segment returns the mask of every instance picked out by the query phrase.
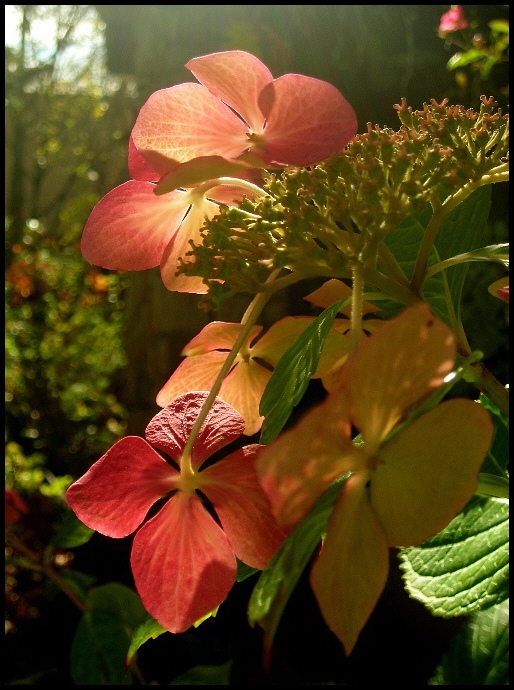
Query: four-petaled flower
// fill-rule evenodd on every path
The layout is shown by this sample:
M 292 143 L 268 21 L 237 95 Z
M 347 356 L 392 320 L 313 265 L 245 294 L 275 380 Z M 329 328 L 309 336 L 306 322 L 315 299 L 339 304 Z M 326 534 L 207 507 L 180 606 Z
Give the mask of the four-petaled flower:
M 251 329 L 219 391 L 219 396 L 235 408 L 245 419 L 245 435 L 254 435 L 261 427 L 264 419 L 259 412 L 259 405 L 266 386 L 272 375 L 272 370 L 289 347 L 313 321 L 314 316 L 283 317 L 270 327 L 268 331 L 260 337 L 262 326 L 255 326 Z M 164 407 L 176 397 L 190 390 L 210 390 L 243 328 L 242 324 L 213 321 L 208 325 L 181 351 L 187 358 L 180 364 L 159 392 L 156 401 L 159 406 Z M 351 321 L 347 318 L 337 318 L 325 342 L 317 369 L 312 378 L 320 378 L 327 389 L 331 390 L 336 384 L 340 368 L 348 354 L 351 342 L 348 333 Z M 320 288 L 304 298 L 316 306 L 325 308 L 337 301 L 352 296 L 352 289 L 339 280 L 331 279 Z M 381 321 L 375 319 L 363 321 L 363 329 L 373 330 Z M 368 313 L 378 310 L 372 303 L 364 302 L 363 313 Z M 347 316 L 348 308 L 341 310 L 342 316 Z
M 464 30 L 468 28 L 469 24 L 466 19 L 462 5 L 451 5 L 450 9 L 440 17 L 439 33 L 443 35 L 460 30 Z
M 478 473 L 491 442 L 493 427 L 487 411 L 475 401 L 456 398 L 442 402 L 403 427 L 398 427 L 410 409 L 438 389 L 453 366 L 456 354 L 454 337 L 448 327 L 431 313 L 428 304 L 420 303 L 380 326 L 371 337 L 364 339 L 343 366 L 339 389 L 329 394 L 323 403 L 312 410 L 294 427 L 264 449 L 257 462 L 257 470 L 279 524 L 290 526 L 298 522 L 333 480 L 351 471 L 330 518 L 320 554 L 311 571 L 311 583 L 326 622 L 350 654 L 385 585 L 388 572 L 388 547 L 417 545 L 435 535 L 457 515 L 474 493 L 478 484 Z M 353 443 L 352 429 L 361 433 L 362 444 Z
M 118 538 L 128 536 L 139 527 L 154 504 L 166 497 L 166 502 L 136 533 L 132 545 L 131 565 L 137 590 L 146 609 L 166 629 L 173 632 L 184 631 L 221 604 L 234 584 L 236 572 L 236 556 L 251 567 L 263 569 L 286 534 L 274 522 L 267 498 L 259 485 L 255 469 L 255 460 L 262 446 L 255 444 L 242 447 L 218 462 L 204 466 L 209 457 L 242 435 L 244 420 L 227 403 L 216 399 L 187 458 L 183 453 L 188 437 L 207 396 L 207 392 L 191 392 L 176 399 L 152 419 L 146 430 L 146 439 L 129 436 L 120 440 L 78 480 L 67 489 L 66 500 L 81 521 L 104 535 Z M 179 471 L 156 451 L 163 451 L 180 466 Z
M 243 51 L 228 51 L 195 58 L 186 65 L 202 83 L 185 83 L 155 92 L 142 107 L 132 131 L 129 143 L 129 171 L 132 179 L 109 192 L 94 208 L 85 226 L 81 242 L 82 255 L 91 263 L 112 270 L 138 271 L 160 266 L 163 282 L 170 291 L 205 293 L 207 289 L 200 277 L 175 275 L 180 260 L 186 261 L 191 242 L 201 244 L 200 230 L 206 218 L 211 218 L 219 212 L 219 203 L 235 204 L 245 196 L 253 198 L 264 193 L 253 182 L 259 182 L 263 166 L 313 164 L 342 149 L 356 133 L 357 123 L 354 111 L 338 90 L 326 82 L 302 75 L 290 74 L 274 79 L 266 66 L 254 56 Z

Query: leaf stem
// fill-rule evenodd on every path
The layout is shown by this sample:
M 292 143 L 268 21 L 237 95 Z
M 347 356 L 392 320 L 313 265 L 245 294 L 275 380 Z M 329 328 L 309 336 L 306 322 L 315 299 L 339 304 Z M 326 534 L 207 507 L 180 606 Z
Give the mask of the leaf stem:
M 438 231 L 445 217 L 477 189 L 482 186 L 496 182 L 508 180 L 508 164 L 502 164 L 477 180 L 472 180 L 467 183 L 453 195 L 447 198 L 443 204 L 434 209 L 433 216 L 428 224 L 424 235 L 420 245 L 410 286 L 415 293 L 420 295 L 423 284 L 427 274 L 428 261 L 431 249 L 433 245 Z
M 6 532 L 6 541 L 12 548 L 22 553 L 28 560 L 27 568 L 41 572 L 51 579 L 74 604 L 80 610 L 84 613 L 87 609 L 85 602 L 80 598 L 76 594 L 62 578 L 58 574 L 54 569 L 51 564 L 45 562 L 37 553 L 33 551 L 12 533 Z

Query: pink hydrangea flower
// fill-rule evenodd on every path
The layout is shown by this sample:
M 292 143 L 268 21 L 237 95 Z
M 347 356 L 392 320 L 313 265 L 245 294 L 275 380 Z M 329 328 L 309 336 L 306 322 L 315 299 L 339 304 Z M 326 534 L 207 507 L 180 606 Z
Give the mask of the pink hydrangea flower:
M 260 167 L 280 165 L 306 165 L 321 161 L 331 153 L 342 149 L 356 133 L 357 123 L 354 111 L 337 89 L 326 82 L 302 75 L 290 74 L 274 79 L 266 66 L 251 54 L 241 51 L 227 51 L 193 59 L 186 65 L 202 83 L 185 83 L 155 92 L 140 110 L 129 143 L 129 171 L 132 179 L 109 192 L 94 208 L 85 226 L 81 242 L 83 257 L 91 263 L 112 270 L 139 271 L 159 266 L 164 285 L 171 291 L 203 293 L 207 290 L 201 278 L 175 274 L 180 259 L 185 260 L 191 242 L 201 244 L 200 229 L 206 219 L 219 212 L 219 203 L 235 204 L 245 196 L 252 198 L 263 193 L 254 183 L 260 180 Z
M 207 392 L 191 392 L 176 399 L 152 419 L 146 430 L 146 439 L 128 436 L 120 440 L 78 480 L 66 492 L 66 500 L 82 522 L 104 535 L 119 538 L 128 536 L 139 528 L 132 543 L 131 565 L 137 590 L 146 609 L 163 627 L 172 632 L 182 632 L 220 605 L 228 594 L 235 580 L 237 557 L 250 566 L 263 570 L 285 535 L 276 525 L 267 499 L 258 482 L 254 464 L 261 447 L 255 444 L 242 447 L 218 462 L 204 466 L 209 457 L 238 438 L 243 431 L 244 421 L 236 411 L 220 399 L 216 399 L 196 439 L 190 456 L 184 456 L 183 451 L 198 414 L 207 396 Z M 167 499 L 154 515 L 140 527 L 150 509 L 160 499 Z M 172 462 L 167 462 L 158 451 L 167 454 Z M 204 507 L 208 499 L 211 509 Z
M 462 5 L 451 5 L 450 10 L 443 14 L 440 19 L 439 30 L 441 34 L 451 33 L 460 30 L 468 29 L 469 25 L 465 17 L 464 11 Z
M 85 259 L 91 263 L 112 270 L 139 271 L 160 266 L 163 283 L 169 290 L 181 292 L 206 293 L 206 288 L 200 277 L 174 276 L 180 259 L 190 250 L 190 242 L 201 244 L 200 230 L 206 218 L 211 218 L 219 212 L 219 202 L 230 204 L 242 199 L 243 195 L 252 196 L 252 188 L 248 184 L 244 189 L 236 186 L 237 180 L 219 179 L 186 189 L 176 189 L 164 195 L 155 195 L 159 175 L 149 166 L 136 149 L 131 138 L 129 145 L 129 171 L 133 179 L 118 186 L 101 199 L 91 213 L 85 226 L 81 241 L 81 250 Z M 260 193 L 257 187 L 253 194 Z
M 287 74 L 275 79 L 269 70 L 258 58 L 247 52 L 235 50 L 207 55 L 190 60 L 186 65 L 201 84 L 186 83 L 155 92 L 141 109 L 132 134 L 136 147 L 149 164 L 163 176 L 180 164 L 203 157 L 218 156 L 228 161 L 245 162 L 251 166 L 290 165 L 303 166 L 319 162 L 332 153 L 343 149 L 357 132 L 357 122 L 354 110 L 338 90 L 327 82 L 299 74 Z

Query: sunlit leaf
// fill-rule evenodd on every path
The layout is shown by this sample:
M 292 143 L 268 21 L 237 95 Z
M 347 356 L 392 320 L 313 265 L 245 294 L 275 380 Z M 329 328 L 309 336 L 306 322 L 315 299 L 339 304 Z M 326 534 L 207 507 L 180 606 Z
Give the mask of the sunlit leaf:
M 260 442 L 266 444 L 272 441 L 279 434 L 290 415 L 294 406 L 299 403 L 308 386 L 310 378 L 316 371 L 323 346 L 336 316 L 348 300 L 339 300 L 319 315 L 294 342 L 278 362 L 261 399 L 260 412 L 265 418 L 261 433 Z
M 473 615 L 452 641 L 449 651 L 445 655 L 433 678 L 429 680 L 428 685 L 462 685 L 466 686 L 489 685 L 509 685 L 509 631 L 508 627 L 509 611 L 509 601 L 507 600 L 497 605 Z
M 168 631 L 156 621 L 153 617 L 150 617 L 136 629 L 133 635 L 127 655 L 126 661 L 127 667 L 137 651 L 144 643 L 150 639 L 155 639 Z
M 504 601 L 508 597 L 509 585 L 508 578 L 509 546 L 508 505 L 484 498 L 474 497 L 462 512 L 440 533 L 420 546 L 400 550 L 401 567 L 407 590 L 412 597 L 422 602 L 433 614 L 447 618 L 462 615 L 470 615 Z
M 336 480 L 318 500 L 305 518 L 296 525 L 261 575 L 251 595 L 248 612 L 250 622 L 252 626 L 258 623 L 264 630 L 265 653 L 268 655 L 277 629 L 285 607 L 301 575 L 320 542 L 335 502 L 341 491 L 349 474 Z

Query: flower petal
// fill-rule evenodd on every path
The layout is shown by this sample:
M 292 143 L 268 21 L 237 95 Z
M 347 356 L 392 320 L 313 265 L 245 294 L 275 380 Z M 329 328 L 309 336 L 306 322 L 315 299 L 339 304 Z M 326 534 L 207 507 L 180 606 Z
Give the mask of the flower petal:
M 134 143 L 132 136 L 130 136 L 129 140 L 128 163 L 128 167 L 130 175 L 133 180 L 148 181 L 157 183 L 160 179 L 160 175 L 150 167 L 144 158 L 138 151 Z
M 259 413 L 259 405 L 266 386 L 271 376 L 271 372 L 251 358 L 247 361 L 240 361 L 225 379 L 220 389 L 219 396 L 228 403 L 242 415 L 245 421 L 245 428 L 243 434 L 252 435 L 260 430 L 264 419 Z
M 275 366 L 286 351 L 314 320 L 315 317 L 303 316 L 295 316 L 291 317 L 285 317 L 274 323 L 270 328 L 251 349 L 252 357 L 258 357 Z M 317 369 L 312 378 L 320 378 L 330 371 L 344 358 L 348 355 L 350 343 L 349 339 L 332 328 L 324 343 Z
M 128 436 L 120 440 L 99 459 L 84 475 L 69 487 L 66 493 L 66 500 L 79 519 L 90 528 L 110 537 L 124 537 L 132 533 L 143 521 L 150 507 L 159 499 L 175 487 L 175 481 L 179 476 L 177 471 L 171 466 L 143 439 L 138 437 Z
M 328 523 L 327 532 L 320 554 L 311 570 L 310 581 L 325 621 L 342 643 L 347 654 L 351 653 L 361 631 L 372 612 L 386 584 L 389 567 L 387 542 L 381 528 L 369 506 L 366 490 L 366 475 L 355 474 L 348 479 Z
M 389 546 L 409 546 L 419 544 L 441 531 L 462 509 L 473 496 L 478 485 L 478 474 L 492 440 L 493 426 L 487 410 L 474 401 L 463 399 L 452 399 L 442 403 L 415 420 L 402 430 L 380 449 L 379 457 L 382 462 L 374 473 L 371 481 L 370 502 L 387 536 Z
M 275 80 L 264 88 L 259 99 L 259 105 L 267 121 L 264 133 L 266 161 L 271 163 L 303 166 L 322 161 L 332 153 L 341 151 L 357 132 L 357 120 L 354 110 L 338 90 L 329 83 L 311 77 L 294 74 L 287 74 Z
M 292 525 L 299 521 L 333 480 L 348 471 L 361 469 L 367 466 L 367 454 L 351 443 L 351 426 L 348 416 L 345 395 L 338 392 L 307 413 L 296 426 L 284 433 L 261 452 L 257 461 L 257 469 L 261 484 L 271 503 L 273 512 L 280 525 Z
M 240 323 L 233 323 L 218 321 L 213 321 L 205 326 L 200 333 L 191 340 L 183 349 L 182 354 L 189 356 L 197 355 L 216 350 L 226 350 L 227 352 L 231 350 L 243 328 Z M 262 330 L 262 326 L 254 326 L 251 330 L 247 339 L 247 343 L 251 342 Z
M 163 253 L 160 267 L 162 280 L 167 289 L 172 291 L 202 294 L 207 292 L 207 288 L 201 277 L 193 276 L 187 276 L 183 274 L 175 275 L 180 259 L 187 263 L 192 260 L 185 255 L 192 250 L 191 243 L 201 246 L 202 238 L 200 231 L 206 218 L 210 219 L 219 212 L 219 206 L 204 198 L 194 194 L 194 189 L 189 192 L 193 203 L 187 215 L 167 246 Z M 176 194 L 181 192 L 172 192 L 169 194 Z
M 139 152 L 153 169 L 163 175 L 169 172 L 177 165 L 201 156 L 210 156 L 215 155 L 230 159 L 235 158 L 248 148 L 249 142 L 246 132 L 246 126 L 236 114 L 203 86 L 192 83 L 185 83 L 154 92 L 141 108 L 132 132 L 134 143 Z
M 155 415 L 146 428 L 145 434 L 148 441 L 155 447 L 169 454 L 174 460 L 178 460 L 207 397 L 209 392 L 201 391 L 195 391 L 179 396 L 172 403 Z M 194 468 L 198 468 L 205 459 L 241 436 L 244 428 L 244 421 L 240 414 L 220 398 L 216 398 L 201 428 L 193 447 L 192 462 Z
M 131 180 L 118 186 L 101 199 L 91 213 L 85 226 L 81 241 L 81 250 L 85 259 L 93 264 L 113 270 L 125 270 L 132 271 L 149 269 L 159 265 L 164 251 L 178 228 L 191 202 L 187 193 L 177 191 L 165 196 L 159 197 L 154 195 L 155 185 L 148 182 Z
M 363 340 L 353 355 L 349 357 L 341 372 L 341 379 L 349 394 L 352 421 L 362 434 L 370 452 L 373 453 L 380 443 L 411 406 L 422 400 L 442 385 L 444 377 L 452 370 L 456 354 L 455 340 L 451 330 L 439 319 L 433 315 L 427 303 L 420 303 L 406 309 L 398 316 L 381 325 L 370 337 Z
M 324 309 L 328 308 L 337 301 L 342 299 L 351 297 L 353 293 L 352 289 L 343 282 L 337 279 L 330 279 L 324 283 L 321 287 L 303 298 L 314 305 Z M 381 309 L 369 301 L 364 301 L 362 307 L 362 313 L 366 314 L 378 311 Z M 351 305 L 349 305 L 338 312 L 350 318 L 351 312 Z
M 206 354 L 188 358 L 180 364 L 157 395 L 156 402 L 160 407 L 165 407 L 174 401 L 178 396 L 191 391 L 207 391 L 211 389 L 227 357 L 227 352 L 211 352 Z
M 240 114 L 252 131 L 261 132 L 264 121 L 264 117 L 258 104 L 258 97 L 264 87 L 273 80 L 272 75 L 268 68 L 257 58 L 253 55 L 244 51 L 235 50 L 216 53 L 192 59 L 185 65 L 204 86 L 213 94 Z
M 285 531 L 279 528 L 274 520 L 269 502 L 258 481 L 255 465 L 255 459 L 262 446 L 255 444 L 244 447 L 202 471 L 202 480 L 209 482 L 200 486 L 202 490 L 213 504 L 236 555 L 246 564 L 254 568 L 264 569 L 286 535 Z
M 226 177 L 237 178 L 247 175 L 248 168 L 242 164 L 222 158 L 221 156 L 202 156 L 180 164 L 171 170 L 171 171 L 162 177 L 156 189 L 158 195 L 171 191 L 180 187 L 190 187 L 208 180 L 213 180 L 220 177 Z
M 235 580 L 236 564 L 232 549 L 225 534 L 204 508 L 195 493 L 189 496 L 179 490 L 160 511 L 139 530 L 134 539 L 131 557 L 131 565 L 137 590 L 146 609 L 164 628 L 175 633 L 185 631 L 199 619 L 221 604 L 228 594 Z

